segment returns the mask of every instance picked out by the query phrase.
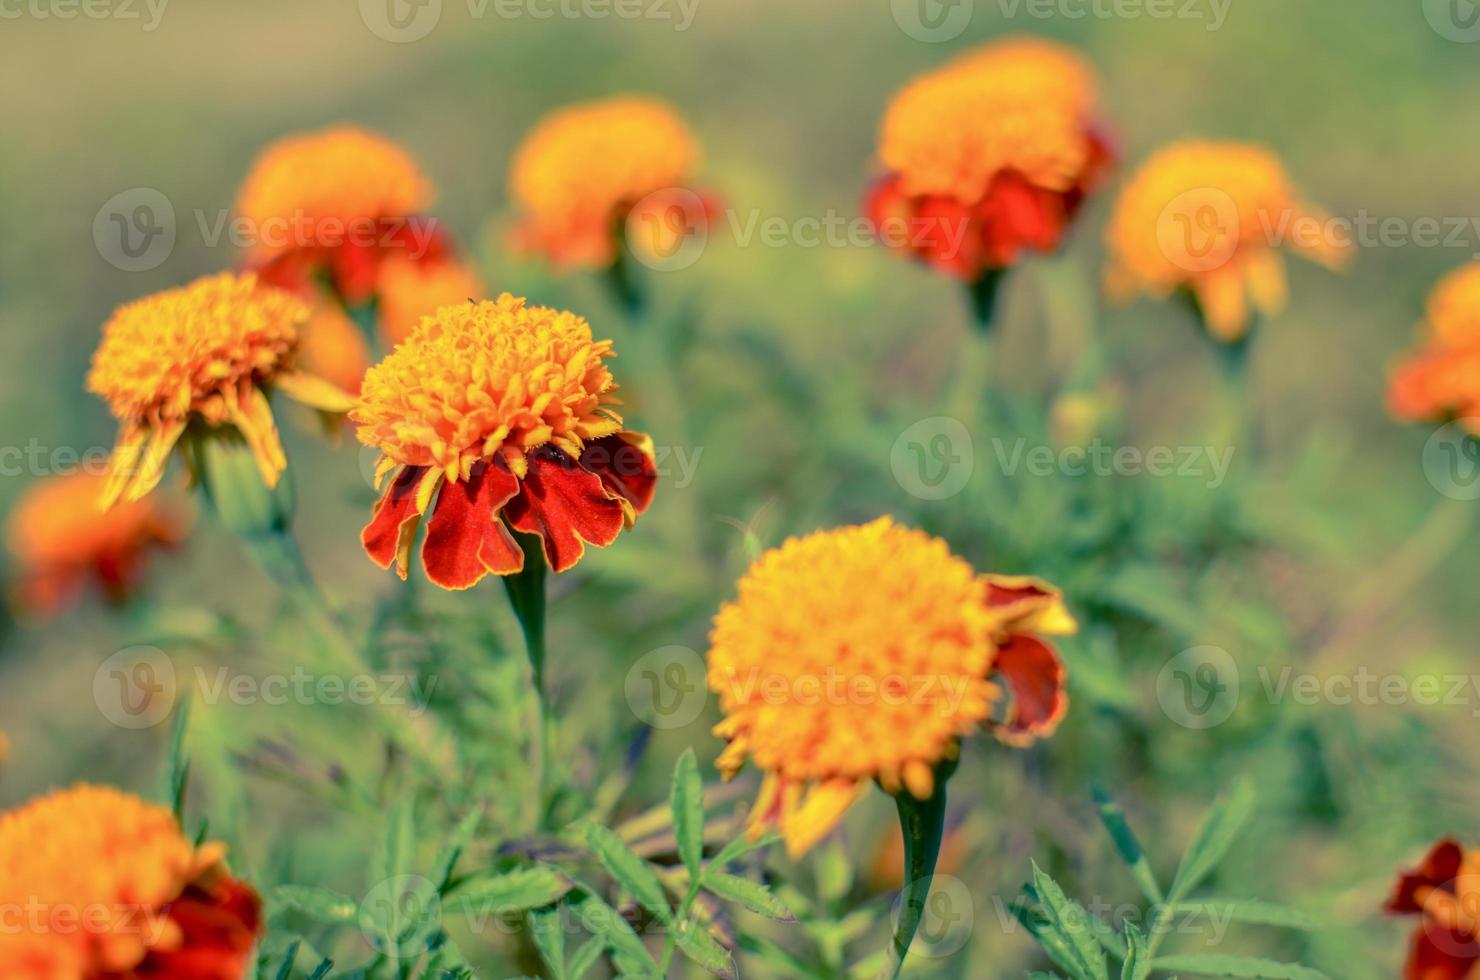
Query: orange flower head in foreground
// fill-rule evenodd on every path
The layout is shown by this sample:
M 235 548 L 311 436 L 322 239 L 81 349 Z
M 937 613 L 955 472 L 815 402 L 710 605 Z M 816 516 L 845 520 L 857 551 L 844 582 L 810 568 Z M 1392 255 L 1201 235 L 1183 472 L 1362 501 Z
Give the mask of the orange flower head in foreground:
M 983 725 L 1008 744 L 1022 746 L 1053 731 L 1067 710 L 1064 667 L 1041 635 L 1070 633 L 1076 627 L 1054 589 L 1034 579 L 979 575 L 940 540 L 882 518 L 864 526 L 845 527 L 792 540 L 758 558 L 739 583 L 738 598 L 719 610 L 711 635 L 707 684 L 718 694 L 725 718 L 714 730 L 729 743 L 717 764 L 728 779 L 749 757 L 766 774 L 752 816 L 752 833 L 778 823 L 790 853 L 799 855 L 825 836 L 872 779 L 892 794 L 903 790 L 922 800 L 933 794 L 936 766 L 956 758 L 959 738 Z
M 886 172 L 871 190 L 865 208 L 881 239 L 966 282 L 975 282 L 988 270 L 1012 266 L 1024 250 L 1050 252 L 1058 247 L 1067 225 L 1107 169 L 1111 154 L 1095 123 L 1096 83 L 1091 70 L 1069 49 L 1045 41 L 1023 38 L 996 42 L 969 53 L 911 82 L 897 94 L 884 113 L 877 152 Z
M 0 816 L 0 905 L 16 913 L 17 919 L 0 932 L 0 977 L 4 980 L 126 980 L 145 977 L 235 980 L 243 976 L 260 929 L 260 903 L 251 888 L 229 876 L 221 844 L 194 845 L 182 836 L 170 810 L 110 788 L 80 785 L 44 796 Z
M 1434 288 L 1427 305 L 1427 339 L 1422 347 L 1399 364 L 1392 376 L 1388 393 L 1389 408 L 1397 417 L 1410 420 L 1441 420 L 1453 417 L 1465 418 L 1472 431 L 1480 436 L 1480 261 L 1451 272 Z
M 451 247 L 435 220 L 420 214 L 434 196 L 431 185 L 407 151 L 381 136 L 345 124 L 324 130 L 287 137 L 271 145 L 258 157 L 239 191 L 236 209 L 252 235 L 247 263 L 269 283 L 307 296 L 318 280 L 325 280 L 342 301 L 353 306 L 371 299 L 376 291 L 381 263 L 395 255 L 419 262 L 439 262 Z
M 8 544 L 18 566 L 20 603 L 24 608 L 43 613 L 56 612 L 91 578 L 117 603 L 130 596 L 142 574 L 145 555 L 155 547 L 174 545 L 183 539 L 189 524 L 189 513 L 182 503 L 164 495 L 153 495 L 143 500 L 123 504 L 101 514 L 98 507 L 108 480 L 103 475 L 82 471 L 37 482 L 26 491 L 8 521 Z
M 510 530 L 540 537 L 548 565 L 558 573 L 575 565 L 587 545 L 608 546 L 650 503 L 657 479 L 651 440 L 626 429 L 614 409 L 616 385 L 605 362 L 613 355 L 610 341 L 595 341 L 585 319 L 505 294 L 493 301 L 445 306 L 420 322 L 405 342 L 367 374 L 352 418 L 361 441 L 383 453 L 376 480 L 396 473 L 361 537 L 371 559 L 405 577 L 418 525 L 430 509 L 422 558 L 429 580 L 446 589 L 470 588 L 487 574 L 508 575 L 523 570 L 524 555 Z
M 119 307 L 106 324 L 88 376 L 88 390 L 104 398 L 121 427 L 101 505 L 106 508 L 120 499 L 139 500 L 160 482 L 171 450 L 194 421 L 211 427 L 233 426 L 250 446 L 267 487 L 275 486 L 286 462 L 266 393 L 276 389 L 325 411 L 347 412 L 353 398 L 327 382 L 297 370 L 298 332 L 310 311 L 289 293 L 261 285 L 253 274 L 220 274 Z
M 1461 980 L 1477 975 L 1476 964 L 1480 962 L 1480 850 L 1465 851 L 1454 839 L 1443 839 L 1433 847 L 1419 866 L 1400 875 L 1385 906 L 1385 911 L 1392 915 L 1420 915 L 1420 922 L 1414 933 L 1403 976 L 1405 980 Z
M 401 257 L 390 257 L 381 267 L 378 315 L 382 343 L 388 348 L 393 348 L 406 340 L 423 317 L 433 314 L 439 307 L 467 302 L 485 294 L 477 273 L 471 267 L 455 261 L 417 262 Z
M 1280 161 L 1260 146 L 1239 143 L 1187 142 L 1171 145 L 1152 156 L 1130 179 L 1117 202 L 1106 236 L 1112 260 L 1106 283 L 1112 295 L 1123 299 L 1141 291 L 1158 297 L 1183 289 L 1194 299 L 1211 334 L 1228 343 L 1242 339 L 1250 324 L 1250 307 L 1268 316 L 1281 312 L 1286 300 L 1286 272 L 1278 247 L 1283 240 L 1299 252 L 1331 268 L 1341 268 L 1350 256 L 1350 250 L 1327 233 L 1328 217 L 1301 202 Z
M 659 100 L 638 96 L 623 96 L 566 107 L 540 120 L 516 151 L 510 177 L 510 193 L 523 218 L 517 237 L 524 246 L 560 264 L 601 268 L 615 263 L 634 208 L 641 206 L 636 222 L 662 232 L 658 255 L 671 256 L 677 240 L 706 226 L 715 211 L 712 200 L 693 191 L 690 184 L 701 157 L 698 143 L 673 108 Z M 647 235 L 628 241 L 635 247 L 647 245 Z

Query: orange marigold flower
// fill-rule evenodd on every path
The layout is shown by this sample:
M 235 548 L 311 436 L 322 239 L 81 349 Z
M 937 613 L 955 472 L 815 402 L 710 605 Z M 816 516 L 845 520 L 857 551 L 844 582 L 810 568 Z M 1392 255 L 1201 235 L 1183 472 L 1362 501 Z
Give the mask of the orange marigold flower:
M 892 99 L 881 124 L 878 153 L 886 172 L 870 191 L 865 208 L 880 238 L 969 283 L 980 279 L 986 271 L 1012 266 L 1024 250 L 1048 252 L 1057 248 L 1072 217 L 1108 167 L 1111 152 L 1094 119 L 1097 95 L 1094 75 L 1072 50 L 1046 41 L 1021 37 L 989 44 L 911 82 Z
M 678 208 L 664 207 L 679 217 L 685 232 L 706 224 L 714 212 L 713 201 L 691 191 L 690 183 L 700 161 L 700 146 L 673 108 L 658 99 L 628 95 L 575 105 L 558 110 L 540 121 L 516 150 L 510 177 L 510 193 L 524 217 L 517 236 L 525 247 L 543 253 L 559 265 L 607 267 L 617 260 L 624 228 L 634 207 L 652 194 L 677 195 Z
M 726 716 L 714 732 L 730 742 L 716 764 L 728 779 L 750 758 L 766 774 L 752 816 L 752 833 L 778 823 L 790 853 L 799 855 L 825 836 L 872 779 L 894 794 L 904 789 L 920 800 L 933 794 L 935 766 L 956 757 L 960 737 L 984 725 L 1009 745 L 1023 746 L 1054 731 L 1067 709 L 1064 669 L 1055 651 L 1037 634 L 1065 634 L 1076 628 L 1057 591 L 1036 579 L 979 575 L 940 540 L 882 518 L 866 525 L 841 528 L 792 539 L 758 559 L 740 581 L 738 598 L 722 607 L 712 629 L 707 680 Z
M 80 785 L 43 796 L 0 816 L 0 905 L 19 916 L 0 933 L 0 978 L 7 980 L 128 980 L 145 977 L 237 980 L 244 974 L 261 926 L 260 903 L 253 889 L 229 876 L 221 844 L 195 845 L 182 836 L 170 810 L 111 788 Z
M 1422 919 L 1415 931 L 1403 975 L 1404 980 L 1461 980 L 1476 975 L 1476 965 L 1480 960 L 1480 850 L 1465 851 L 1456 840 L 1445 838 L 1432 848 L 1419 866 L 1399 875 L 1384 910 L 1391 915 L 1419 915 Z
M 1427 339 L 1422 347 L 1399 364 L 1391 379 L 1388 392 L 1388 406 L 1395 416 L 1411 420 L 1438 420 L 1456 416 L 1472 420 L 1480 416 L 1480 261 L 1451 272 L 1433 289 L 1427 304 Z M 1471 424 L 1480 436 L 1480 425 Z
M 1194 299 L 1210 332 L 1221 341 L 1236 341 L 1244 335 L 1250 323 L 1250 307 L 1269 316 L 1281 312 L 1287 299 L 1286 273 L 1278 246 L 1282 237 L 1299 252 L 1335 270 L 1344 266 L 1350 250 L 1320 231 L 1329 218 L 1302 202 L 1279 160 L 1264 148 L 1251 144 L 1183 141 L 1155 153 L 1130 179 L 1118 200 L 1106 234 L 1112 261 L 1106 280 L 1111 294 L 1123 299 L 1141 291 L 1158 297 L 1183 289 Z
M 174 545 L 183 539 L 189 525 L 189 513 L 181 502 L 159 495 L 120 505 L 101 515 L 98 510 L 108 480 L 103 475 L 81 471 L 41 481 L 28 488 L 8 521 L 8 546 L 18 565 L 20 602 L 23 607 L 43 613 L 56 612 L 91 578 L 113 602 L 123 601 L 132 592 L 142 574 L 145 556 L 154 547 Z
M 339 296 L 349 303 L 359 303 L 373 295 L 378 265 L 386 255 L 405 254 L 420 259 L 445 247 L 433 220 L 419 216 L 433 196 L 431 185 L 409 154 L 388 139 L 355 127 L 340 125 L 318 132 L 288 136 L 269 146 L 255 161 L 237 196 L 236 214 L 248 223 L 254 239 L 247 260 L 271 284 L 295 290 L 312 283 L 316 270 L 324 271 Z
M 259 284 L 255 275 L 220 274 L 119 307 L 106 324 L 88 376 L 88 390 L 104 398 L 121 426 L 101 504 L 106 509 L 120 499 L 139 500 L 160 482 L 171 451 L 192 421 L 236 428 L 251 447 L 266 485 L 274 486 L 286 463 L 266 393 L 275 389 L 330 413 L 348 411 L 353 398 L 324 380 L 298 370 L 299 329 L 309 314 L 309 308 L 291 294 Z
M 616 385 L 605 362 L 613 355 L 611 341 L 595 341 L 587 321 L 572 313 L 529 304 L 506 293 L 496 300 L 445 306 L 421 321 L 403 344 L 367 374 L 352 418 L 362 442 L 382 451 L 377 480 L 398 471 L 361 536 L 371 559 L 405 577 L 420 518 L 431 509 L 422 557 L 429 579 L 446 589 L 468 589 L 487 574 L 508 575 L 522 571 L 524 556 L 510 529 L 541 537 L 547 563 L 558 573 L 575 565 L 587 544 L 607 546 L 650 504 L 657 478 L 651 440 L 626 429 L 614 409 Z
M 438 308 L 472 300 L 485 294 L 479 275 L 470 266 L 451 260 L 435 262 L 416 262 L 399 256 L 386 259 L 380 271 L 378 318 L 382 341 L 387 348 L 393 348 L 406 340 L 423 317 L 433 314 Z

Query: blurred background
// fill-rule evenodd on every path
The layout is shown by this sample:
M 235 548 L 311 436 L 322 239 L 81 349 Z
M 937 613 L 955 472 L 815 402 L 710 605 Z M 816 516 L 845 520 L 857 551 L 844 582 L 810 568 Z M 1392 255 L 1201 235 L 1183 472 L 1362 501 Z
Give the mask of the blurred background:
M 1064 644 L 1075 704 L 1059 736 L 1025 754 L 971 742 L 953 788 L 960 841 L 949 872 L 969 893 L 967 933 L 920 958 L 931 976 L 1009 977 L 1043 962 L 1005 908 L 1038 859 L 1082 898 L 1117 905 L 1134 894 L 1095 819 L 1088 787 L 1103 784 L 1128 811 L 1160 872 L 1168 873 L 1213 793 L 1246 774 L 1261 791 L 1255 825 L 1219 874 L 1221 894 L 1278 899 L 1322 915 L 1330 928 L 1307 934 L 1233 933 L 1220 946 L 1310 962 L 1337 978 L 1395 975 L 1408 928 L 1378 913 L 1393 873 L 1439 834 L 1476 837 L 1476 556 L 1469 504 L 1424 466 L 1431 428 L 1395 423 L 1383 408 L 1389 363 L 1414 344 L 1426 292 L 1442 274 L 1479 256 L 1477 53 L 1461 0 L 1065 2 L 978 0 L 944 8 L 902 2 L 654 0 L 618 6 L 509 2 L 117 3 L 84 8 L 40 0 L 5 11 L 0 108 L 0 447 L 38 447 L 0 475 L 0 511 L 33 482 L 113 443 L 113 420 L 82 383 L 103 322 L 117 304 L 241 262 L 221 223 L 256 152 L 283 134 L 349 120 L 405 145 L 439 188 L 433 211 L 475 260 L 489 287 L 579 311 L 617 345 L 630 422 L 669 452 L 657 503 L 635 531 L 554 583 L 551 672 L 571 769 L 595 778 L 624 759 L 635 767 L 617 810 L 635 812 L 664 800 L 673 758 L 691 744 L 706 764 L 719 750 L 698 672 L 710 618 L 759 543 L 885 513 L 942 535 L 979 569 L 1043 575 L 1066 588 L 1087 629 Z M 892 90 L 974 44 L 1022 32 L 1067 41 L 1096 67 L 1120 164 L 1078 219 L 1062 255 L 1026 262 L 1005 285 L 986 408 L 937 461 L 964 474 L 948 497 L 911 475 L 910 445 L 935 446 L 972 325 L 959 287 L 869 243 L 747 236 L 748 221 L 852 220 L 873 176 L 876 124 Z M 1114 308 L 1100 299 L 1106 217 L 1121 179 L 1159 145 L 1188 135 L 1262 142 L 1281 156 L 1305 198 L 1344 218 L 1395 221 L 1389 240 L 1364 242 L 1345 276 L 1293 258 L 1289 310 L 1258 328 L 1248 365 L 1258 444 L 1218 446 L 1217 363 L 1184 306 L 1151 300 Z M 180 549 L 154 560 L 144 594 L 120 610 L 91 595 L 45 620 L 14 609 L 0 641 L 0 726 L 12 743 L 0 782 L 5 807 L 76 778 L 155 788 L 170 728 L 119 729 L 96 704 L 94 674 L 116 650 L 149 643 L 185 664 L 250 673 L 291 662 L 294 637 L 274 628 L 280 596 L 225 533 L 203 518 Z M 517 140 L 542 114 L 565 103 L 622 92 L 653 92 L 679 108 L 706 148 L 701 180 L 729 209 L 690 268 L 644 274 L 656 309 L 650 324 L 629 324 L 593 275 L 561 275 L 511 252 L 506 172 Z M 292 711 L 198 702 L 196 805 L 250 876 L 360 890 L 355 857 L 379 829 L 373 807 L 348 813 L 314 784 L 369 751 L 348 723 L 307 731 Z M 365 561 L 355 538 L 374 497 L 353 437 L 327 447 L 310 419 L 280 408 L 309 562 L 346 615 L 364 627 L 403 586 Z M 396 643 L 413 657 L 436 642 L 484 644 L 490 674 L 512 690 L 524 670 L 502 589 L 488 581 L 471 595 L 417 594 L 424 618 L 399 622 Z M 1234 449 L 1227 478 L 1034 472 L 1012 463 L 1012 449 L 1093 441 L 1111 446 Z M 871 793 L 833 845 L 857 860 L 839 895 L 887 909 L 893 806 Z M 1169 706 L 1167 668 L 1202 647 L 1226 654 L 1221 718 L 1204 725 Z M 109 204 L 134 206 L 147 191 L 169 202 L 173 243 L 132 262 L 105 245 Z M 686 663 L 685 710 L 649 731 L 639 664 L 657 673 Z M 1441 678 L 1441 701 L 1353 694 L 1363 675 Z M 488 750 L 517 770 L 517 719 L 489 711 Z M 1347 678 L 1301 701 L 1281 677 Z M 1424 219 L 1444 227 L 1442 244 L 1412 240 Z

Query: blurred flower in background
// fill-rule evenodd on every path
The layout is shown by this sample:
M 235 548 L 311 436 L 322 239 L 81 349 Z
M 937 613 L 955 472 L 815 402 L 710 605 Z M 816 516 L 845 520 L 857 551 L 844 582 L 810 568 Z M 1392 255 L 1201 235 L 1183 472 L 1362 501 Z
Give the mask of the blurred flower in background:
M 983 725 L 1009 745 L 1022 746 L 1053 732 L 1067 709 L 1064 669 L 1055 652 L 1035 634 L 1063 634 L 1076 628 L 1055 590 L 1033 580 L 979 575 L 937 538 L 895 524 L 887 516 L 866 525 L 839 528 L 793 539 L 760 557 L 740 580 L 737 599 L 723 606 L 714 620 L 707 683 L 718 694 L 725 718 L 714 731 L 730 743 L 715 764 L 729 779 L 749 757 L 766 774 L 751 816 L 752 834 L 778 825 L 792 856 L 807 851 L 829 833 L 873 779 L 888 792 L 924 800 L 937 792 L 936 767 L 956 760 L 959 738 Z
M 470 265 L 451 259 L 438 262 L 417 262 L 403 256 L 390 256 L 380 269 L 378 319 L 381 343 L 385 349 L 391 349 L 406 340 L 423 317 L 433 314 L 440 307 L 478 300 L 484 296 L 484 286 L 475 269 Z
M 0 931 L 0 976 L 17 980 L 85 980 L 133 977 L 165 977 L 198 980 L 235 980 L 244 975 L 260 928 L 260 902 L 252 888 L 231 877 L 224 860 L 224 846 L 214 843 L 194 845 L 182 835 L 170 810 L 108 787 L 80 785 L 41 797 L 0 816 L 0 902 L 9 912 L 6 929 Z
M 1233 342 L 1242 338 L 1252 323 L 1252 311 L 1271 317 L 1282 311 L 1287 299 L 1287 277 L 1280 249 L 1284 245 L 1335 270 L 1350 260 L 1351 243 L 1332 235 L 1329 217 L 1301 201 L 1280 160 L 1261 146 L 1240 143 L 1188 141 L 1166 147 L 1149 158 L 1129 180 L 1118 198 L 1106 235 L 1112 261 L 1105 280 L 1112 297 L 1124 301 L 1139 292 L 1162 298 L 1180 289 L 1193 300 L 1208 331 L 1220 341 Z
M 616 385 L 604 361 L 613 356 L 610 341 L 596 341 L 583 318 L 505 294 L 496 301 L 445 306 L 419 324 L 405 342 L 367 374 L 358 406 L 351 414 L 361 442 L 382 452 L 376 482 L 396 472 L 361 539 L 373 561 L 406 577 L 420 519 L 431 509 L 422 556 L 429 579 L 446 589 L 468 589 L 487 574 L 510 575 L 523 570 L 525 556 L 510 530 L 540 537 L 549 567 L 559 573 L 577 564 L 587 544 L 607 546 L 650 504 L 657 477 L 649 438 L 626 430 L 614 409 Z
M 1480 958 L 1480 851 L 1465 851 L 1454 839 L 1445 839 L 1435 844 L 1419 866 L 1400 875 L 1384 909 L 1391 915 L 1420 915 L 1421 922 L 1414 932 L 1412 945 L 1404 970 L 1404 980 L 1461 980 L 1472 975 Z
M 185 537 L 193 516 L 186 502 L 169 493 L 158 493 L 99 512 L 108 477 L 83 470 L 39 481 L 29 486 L 9 517 L 6 540 L 16 563 L 15 600 L 24 611 L 40 614 L 56 613 L 92 580 L 112 602 L 123 602 L 134 593 L 144 572 L 145 559 L 151 550 L 175 545 Z
M 1452 416 L 1468 418 L 1473 428 L 1475 416 L 1480 416 L 1480 263 L 1473 263 L 1448 274 L 1433 290 L 1427 304 L 1426 338 L 1421 348 L 1401 361 L 1391 377 L 1388 393 L 1388 405 L 1395 416 L 1410 420 L 1442 420 Z

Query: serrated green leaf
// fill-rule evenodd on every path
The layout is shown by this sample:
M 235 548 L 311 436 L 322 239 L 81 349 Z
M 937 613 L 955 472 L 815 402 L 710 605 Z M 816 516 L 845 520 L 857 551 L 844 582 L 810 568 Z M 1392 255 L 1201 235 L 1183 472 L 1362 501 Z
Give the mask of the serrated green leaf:
M 535 866 L 502 873 L 484 873 L 472 876 L 459 885 L 454 896 L 443 901 L 443 914 L 476 913 L 486 915 L 531 909 L 556 902 L 570 890 L 572 884 L 554 869 L 542 866 Z
M 1122 965 L 1121 980 L 1143 980 L 1149 974 L 1151 966 L 1151 958 L 1145 935 L 1135 923 L 1127 923 L 1125 933 L 1126 954 Z
M 1218 954 L 1190 954 L 1159 957 L 1152 961 L 1152 969 L 1206 977 L 1237 978 L 1244 980 L 1330 980 L 1324 973 L 1302 965 L 1262 959 Z
M 190 764 L 184 748 L 190 713 L 189 697 L 181 699 L 172 727 L 166 774 L 165 792 L 177 824 L 184 828 L 183 814 L 188 783 Z
M 781 838 L 778 833 L 770 832 L 754 840 L 744 833 L 732 840 L 711 859 L 707 866 L 714 868 L 722 868 L 741 857 L 756 850 L 762 849 L 775 843 Z
M 1164 901 L 1162 890 L 1156 881 L 1144 851 L 1127 821 L 1123 809 L 1097 784 L 1092 790 L 1097 805 L 1099 817 L 1110 836 L 1118 854 L 1129 870 L 1133 879 L 1146 898 L 1156 905 Z
M 711 936 L 701 924 L 691 921 L 685 921 L 677 925 L 676 947 L 690 959 L 709 972 L 727 980 L 734 980 L 737 974 L 733 955 Z
M 602 937 L 593 937 L 580 947 L 576 951 L 570 958 L 567 968 L 567 976 L 572 980 L 580 980 L 596 963 L 605 947 Z
M 611 952 L 616 966 L 624 976 L 659 977 L 659 968 L 634 930 L 621 914 L 593 894 L 588 894 L 578 907 L 582 923 L 594 935 L 600 937 Z
M 409 796 L 403 798 L 393 805 L 388 815 L 386 826 L 377 855 L 374 870 L 380 881 L 387 881 L 411 872 L 417 838 L 414 813 L 414 800 Z
M 297 911 L 320 923 L 346 925 L 358 923 L 359 906 L 353 899 L 327 889 L 310 886 L 285 885 L 276 887 L 270 894 L 270 904 L 277 908 Z
M 1109 980 L 1103 952 L 1095 935 L 1090 914 L 1077 903 L 1067 897 L 1057 883 L 1033 862 L 1034 885 L 1042 908 L 1052 924 L 1067 941 L 1074 956 L 1074 962 L 1090 980 Z
M 434 882 L 437 886 L 439 893 L 445 893 L 455 872 L 457 862 L 470 842 L 483 816 L 483 810 L 480 806 L 463 817 L 437 856 L 433 864 Z
M 1177 904 L 1211 873 L 1227 854 L 1252 813 L 1255 802 L 1255 794 L 1251 783 L 1245 779 L 1210 809 L 1192 842 L 1185 852 L 1168 893 L 1169 903 Z
M 692 875 L 697 877 L 702 871 L 704 815 L 703 802 L 703 785 L 694 751 L 690 747 L 680 755 L 673 772 L 670 796 L 673 824 L 679 856 Z
M 664 922 L 671 922 L 672 912 L 660 881 L 652 868 L 609 829 L 592 822 L 587 829 L 587 841 L 603 866 L 616 882 L 646 908 Z
M 1304 911 L 1275 903 L 1252 900 L 1222 900 L 1210 898 L 1181 903 L 1175 907 L 1175 911 L 1208 917 L 1213 920 L 1226 919 L 1243 923 L 1275 926 L 1303 930 L 1314 930 L 1322 927 L 1322 922 Z
M 701 881 L 702 887 L 720 897 L 737 903 L 751 911 L 777 921 L 792 922 L 797 919 L 784 902 L 764 885 L 726 872 L 713 871 L 706 874 Z
M 565 980 L 566 975 L 563 926 L 560 920 L 561 912 L 557 906 L 530 911 L 529 916 L 530 930 L 543 959 L 552 972 L 550 980 Z

